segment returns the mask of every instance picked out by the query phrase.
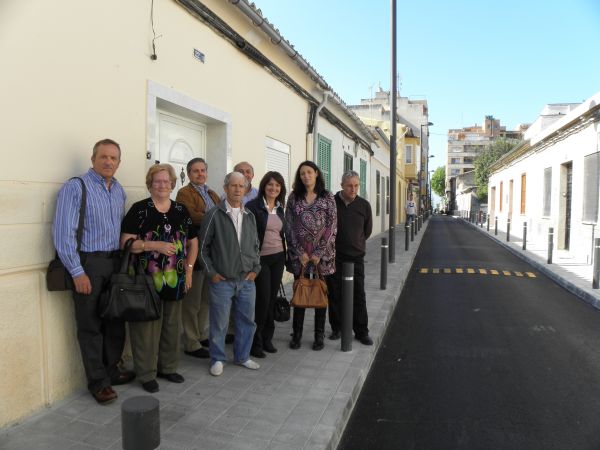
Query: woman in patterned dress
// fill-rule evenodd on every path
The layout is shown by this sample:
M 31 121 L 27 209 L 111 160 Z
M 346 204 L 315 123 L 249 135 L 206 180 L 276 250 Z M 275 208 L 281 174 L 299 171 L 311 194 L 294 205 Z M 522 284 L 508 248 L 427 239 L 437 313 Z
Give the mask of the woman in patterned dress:
M 131 246 L 131 252 L 139 258 L 147 274 L 151 275 L 154 282 L 154 286 L 161 300 L 162 312 L 161 317 L 155 321 L 129 323 L 130 336 L 135 372 L 143 387 L 147 391 L 153 393 L 160 389 L 155 377 L 159 377 L 175 383 L 182 383 L 185 379 L 178 372 L 181 312 L 181 301 L 192 284 L 192 270 L 198 251 L 197 232 L 185 206 L 169 199 L 176 182 L 175 170 L 168 164 L 155 164 L 149 170 L 146 177 L 146 184 L 151 196 L 133 204 L 123 220 L 121 231 L 121 245 L 131 238 L 136 239 Z
M 326 190 L 323 175 L 318 166 L 311 161 L 304 161 L 297 169 L 291 193 L 288 199 L 286 210 L 286 235 L 288 247 L 288 269 L 296 279 L 300 276 L 300 271 L 311 266 L 317 266 L 320 272 L 325 278 L 328 288 L 331 289 L 331 278 L 335 271 L 335 239 L 337 228 L 337 212 L 334 197 L 330 192 Z M 315 308 L 314 340 L 312 350 L 321 350 L 324 346 L 324 330 L 326 314 L 326 308 Z M 293 333 L 289 348 L 296 349 L 300 348 L 305 314 L 305 308 L 295 307 L 293 313 Z

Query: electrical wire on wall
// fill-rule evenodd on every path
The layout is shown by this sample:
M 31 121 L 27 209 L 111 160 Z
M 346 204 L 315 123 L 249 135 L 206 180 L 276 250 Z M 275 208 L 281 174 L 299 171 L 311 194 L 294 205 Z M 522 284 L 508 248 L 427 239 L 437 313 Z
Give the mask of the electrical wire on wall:
M 152 43 L 151 41 L 152 49 L 152 53 L 150 56 L 151 60 L 155 61 L 157 58 L 155 42 L 158 38 L 162 37 L 162 35 L 156 36 L 156 34 L 154 26 L 154 0 L 151 0 L 151 25 L 153 36 Z

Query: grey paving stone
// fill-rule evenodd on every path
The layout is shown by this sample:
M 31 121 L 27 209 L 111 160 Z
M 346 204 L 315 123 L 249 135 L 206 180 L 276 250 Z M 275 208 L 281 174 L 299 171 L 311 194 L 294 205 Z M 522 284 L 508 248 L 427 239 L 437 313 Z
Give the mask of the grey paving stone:
M 70 450 L 100 450 L 103 448 L 84 444 L 82 443 L 77 443 L 67 449 Z
M 314 429 L 304 449 L 314 449 L 314 450 L 327 448 L 327 447 L 333 436 L 336 432 L 336 427 L 332 426 L 327 426 L 319 424 Z
M 102 448 L 107 448 L 111 446 L 121 439 L 121 435 L 120 426 L 117 431 L 115 426 L 102 426 L 82 440 L 84 443 Z
M 209 427 L 210 430 L 215 430 L 234 434 L 238 434 L 246 425 L 250 419 L 243 417 L 235 417 L 224 415 L 219 416 Z
M 237 435 L 229 433 L 213 430 L 209 432 L 203 433 L 196 439 L 195 444 L 199 448 L 203 450 L 221 450 L 230 448 L 230 444 Z
M 36 434 L 30 433 L 28 434 L 23 434 L 7 436 L 4 438 L 0 439 L 0 447 L 4 450 L 45 449 L 43 450 L 62 450 L 67 449 L 75 444 L 75 442 L 56 435 L 55 436 L 48 434 Z
M 260 439 L 266 439 L 270 441 L 277 432 L 281 427 L 282 423 L 271 421 L 257 415 L 254 418 L 250 419 L 243 429 L 241 430 L 240 435 L 252 437 Z

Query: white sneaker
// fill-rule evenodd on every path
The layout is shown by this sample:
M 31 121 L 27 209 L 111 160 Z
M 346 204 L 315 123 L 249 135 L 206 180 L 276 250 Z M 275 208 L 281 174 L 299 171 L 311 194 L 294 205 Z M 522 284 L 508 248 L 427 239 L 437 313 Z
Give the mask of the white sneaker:
M 250 359 L 249 359 L 244 362 L 238 362 L 237 364 L 242 366 L 248 369 L 255 370 L 259 369 L 260 367 L 260 365 L 254 361 Z
M 211 365 L 210 370 L 210 374 L 214 376 L 220 376 L 223 372 L 223 363 L 220 361 L 216 361 Z

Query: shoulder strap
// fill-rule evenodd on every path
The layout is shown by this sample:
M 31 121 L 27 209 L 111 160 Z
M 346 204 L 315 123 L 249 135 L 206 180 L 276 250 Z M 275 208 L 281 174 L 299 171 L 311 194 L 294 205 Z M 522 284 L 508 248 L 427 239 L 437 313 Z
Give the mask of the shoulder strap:
M 84 219 L 86 207 L 86 199 L 87 195 L 86 188 L 85 184 L 82 178 L 78 177 L 74 177 L 71 179 L 79 179 L 82 189 L 82 194 L 79 212 L 79 219 L 77 231 L 76 235 L 77 245 L 77 252 L 80 252 L 82 236 L 83 235 Z

